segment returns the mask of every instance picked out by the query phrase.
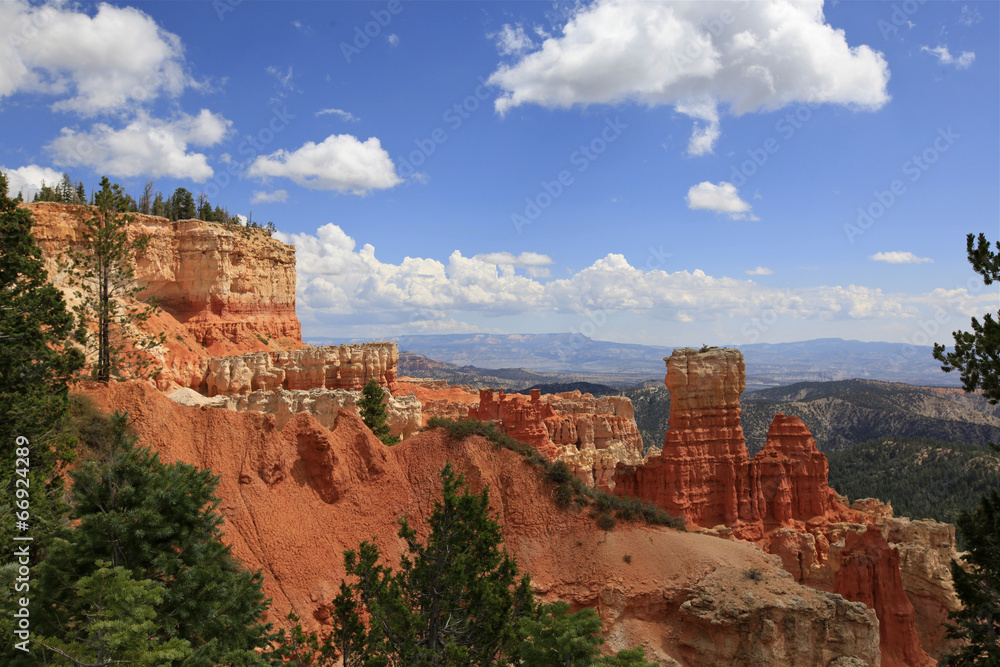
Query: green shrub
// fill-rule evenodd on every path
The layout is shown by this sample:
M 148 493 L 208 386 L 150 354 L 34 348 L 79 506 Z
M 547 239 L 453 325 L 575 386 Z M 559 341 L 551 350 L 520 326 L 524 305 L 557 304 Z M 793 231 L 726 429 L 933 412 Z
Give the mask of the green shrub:
M 604 531 L 612 531 L 616 525 L 617 521 L 611 513 L 607 512 L 601 512 L 596 519 L 597 526 Z
M 574 494 L 571 487 L 566 482 L 561 484 L 557 485 L 554 492 L 556 501 L 561 507 L 568 507 L 574 499 Z
M 567 464 L 563 461 L 556 461 L 548 468 L 547 477 L 550 481 L 561 485 L 569 483 L 573 476 Z

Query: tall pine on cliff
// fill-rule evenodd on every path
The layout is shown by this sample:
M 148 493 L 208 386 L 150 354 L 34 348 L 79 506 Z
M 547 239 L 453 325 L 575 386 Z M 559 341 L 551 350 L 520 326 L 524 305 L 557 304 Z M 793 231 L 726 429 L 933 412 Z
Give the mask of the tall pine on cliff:
M 948 636 L 964 640 L 957 653 L 945 657 L 948 665 L 1000 665 L 1000 496 L 995 490 L 983 498 L 974 512 L 961 514 L 955 522 L 967 545 L 966 570 L 953 561 L 951 567 L 956 592 L 964 607 L 948 615 L 956 623 L 948 628 Z M 972 332 L 954 331 L 955 351 L 947 354 L 943 345 L 935 344 L 934 356 L 945 364 L 944 371 L 960 370 L 965 391 L 981 390 L 992 405 L 1000 402 L 1000 310 L 995 321 L 988 312 L 981 323 L 975 318 L 971 319 Z M 977 245 L 973 233 L 966 236 L 969 262 L 987 285 L 1000 280 L 1000 242 L 996 243 L 997 252 L 993 252 L 984 234 L 979 235 Z
M 69 405 L 68 379 L 83 366 L 83 354 L 72 346 L 76 327 L 60 292 L 49 283 L 40 252 L 32 233 L 33 217 L 28 209 L 18 207 L 18 201 L 7 196 L 8 178 L 0 171 L 0 543 L 8 545 L 0 561 L 0 634 L 7 639 L 0 646 L 0 663 L 4 663 L 14 651 L 14 622 L 15 602 L 25 591 L 15 589 L 18 565 L 14 550 L 14 535 L 31 535 L 30 564 L 34 565 L 47 545 L 47 527 L 59 523 L 65 513 L 62 478 L 57 472 L 61 464 L 74 458 L 73 440 L 63 429 Z
M 382 442 L 387 445 L 394 445 L 399 442 L 399 438 L 391 434 L 387 421 L 386 411 L 383 402 L 383 389 L 373 376 L 368 381 L 363 388 L 363 395 L 361 400 L 358 404 L 359 413 L 363 421 Z
M 151 362 L 140 352 L 164 343 L 165 334 L 143 335 L 136 333 L 136 327 L 153 315 L 156 309 L 154 303 L 141 303 L 136 300 L 142 290 L 136 279 L 135 268 L 137 258 L 146 248 L 150 237 L 143 235 L 129 235 L 128 228 L 134 217 L 129 212 L 133 206 L 131 198 L 124 194 L 118 184 L 112 185 L 105 176 L 93 198 L 96 210 L 92 216 L 84 220 L 83 249 L 68 249 L 71 286 L 77 287 L 76 296 L 81 300 L 75 309 L 80 318 L 95 330 L 88 335 L 88 345 L 93 351 L 92 369 L 94 379 L 101 382 L 145 375 Z
M 72 474 L 72 528 L 64 528 L 44 561 L 34 572 L 32 603 L 32 629 L 38 636 L 56 638 L 50 645 L 84 664 L 100 650 L 105 660 L 125 660 L 148 643 L 187 655 L 173 664 L 195 667 L 268 664 L 256 650 L 266 648 L 271 636 L 262 618 L 268 604 L 263 595 L 261 575 L 245 571 L 221 541 L 221 519 L 215 494 L 218 478 L 184 463 L 165 464 L 147 448 L 137 446 L 135 439 L 127 434 L 126 415 L 114 415 L 114 440 L 102 460 L 88 462 Z M 107 610 L 126 604 L 130 595 L 136 607 L 118 620 L 123 624 L 109 628 L 121 634 L 122 644 L 105 643 L 93 623 L 114 621 Z M 36 664 L 37 655 L 29 654 L 14 664 Z

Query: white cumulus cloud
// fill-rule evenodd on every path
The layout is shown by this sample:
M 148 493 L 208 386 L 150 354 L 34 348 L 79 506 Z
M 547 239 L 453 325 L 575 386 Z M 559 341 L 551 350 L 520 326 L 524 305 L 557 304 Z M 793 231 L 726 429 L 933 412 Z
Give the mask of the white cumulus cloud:
M 248 175 L 256 178 L 285 177 L 303 187 L 362 195 L 367 194 L 370 190 L 391 188 L 402 182 L 389 155 L 382 147 L 378 138 L 372 137 L 363 142 L 350 134 L 331 135 L 320 143 L 308 142 L 295 151 L 279 150 L 271 154 L 258 156 L 248 169 Z
M 758 266 L 753 269 L 745 271 L 746 274 L 749 275 L 764 276 L 771 275 L 775 272 L 768 268 L 762 266 Z
M 879 252 L 869 257 L 870 260 L 894 264 L 931 263 L 934 261 L 930 258 L 922 258 L 917 256 L 910 252 L 898 251 L 890 251 L 886 252 Z
M 14 198 L 21 192 L 25 201 L 31 201 L 37 191 L 41 189 L 42 185 L 55 186 L 62 178 L 62 173 L 49 168 L 32 164 L 14 169 L 0 166 L 0 171 L 7 175 L 8 183 L 8 196 Z
M 891 318 L 911 319 L 939 308 L 947 310 L 982 308 L 987 297 L 973 297 L 963 290 L 911 295 L 889 293 L 856 284 L 776 289 L 745 279 L 709 275 L 698 269 L 671 272 L 633 267 L 623 255 L 611 253 L 563 279 L 546 279 L 517 273 L 518 268 L 546 268 L 551 260 L 541 253 L 487 253 L 469 258 L 456 249 L 443 261 L 432 258 L 406 257 L 397 264 L 380 261 L 372 244 L 360 245 L 340 227 L 331 223 L 322 226 L 313 234 L 276 234 L 280 240 L 297 245 L 297 303 L 304 321 L 348 327 L 372 324 L 402 333 L 443 328 L 454 330 L 455 323 L 469 317 L 562 314 L 587 316 L 601 310 L 606 315 L 618 312 L 673 322 L 748 321 L 766 311 L 782 317 L 816 321 Z
M 960 69 L 965 69 L 971 66 L 975 59 L 975 52 L 963 51 L 957 58 L 952 55 L 946 45 L 932 48 L 926 46 L 922 46 L 920 51 L 932 54 L 938 58 L 939 63 L 945 65 L 953 65 Z
M 55 2 L 38 5 L 19 0 L 0 2 L 0 98 L 20 92 L 37 93 L 57 97 L 53 110 L 74 112 L 87 116 L 105 112 L 127 110 L 165 95 L 176 97 L 188 86 L 199 86 L 185 74 L 184 48 L 179 37 L 163 29 L 148 15 L 136 8 L 100 3 L 93 17 L 74 3 Z
M 696 155 L 710 152 L 719 136 L 718 115 L 720 109 L 738 115 L 751 112 L 775 110 L 794 103 L 834 104 L 874 111 L 890 100 L 886 88 L 890 73 L 884 55 L 866 45 L 850 46 L 844 33 L 825 22 L 822 0 L 762 0 L 744 3 L 714 2 L 636 2 L 632 0 L 598 0 L 589 4 L 578 4 L 560 32 L 546 36 L 541 45 L 511 64 L 501 65 L 488 81 L 504 90 L 494 105 L 500 115 L 524 103 L 565 108 L 580 105 L 632 102 L 648 106 L 667 105 L 696 120 L 688 152 Z M 519 44 L 513 36 L 506 43 Z
M 287 200 L 288 194 L 286 190 L 280 189 L 272 192 L 262 191 L 253 191 L 251 199 L 251 204 L 264 203 L 285 203 Z
M 759 220 L 753 215 L 750 204 L 740 198 L 738 190 L 733 184 L 722 180 L 718 185 L 705 181 L 690 188 L 686 198 L 689 208 L 693 210 L 701 209 L 710 210 L 724 214 L 734 220 Z
M 189 151 L 187 146 L 212 146 L 222 141 L 229 133 L 232 122 L 203 108 L 198 115 L 180 114 L 172 120 L 154 119 L 141 111 L 120 130 L 103 123 L 96 123 L 86 132 L 63 127 L 59 136 L 46 147 L 53 155 L 55 164 L 69 166 L 89 166 L 96 172 L 125 178 L 146 175 L 157 177 L 187 178 L 202 183 L 215 174 L 204 154 Z

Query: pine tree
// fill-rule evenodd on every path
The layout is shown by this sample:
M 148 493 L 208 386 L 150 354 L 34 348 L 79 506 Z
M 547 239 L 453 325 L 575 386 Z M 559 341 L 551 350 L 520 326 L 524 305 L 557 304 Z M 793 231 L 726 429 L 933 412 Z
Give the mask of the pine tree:
M 144 303 L 136 301 L 142 290 L 135 277 L 135 262 L 148 244 L 149 237 L 141 235 L 129 238 L 128 227 L 135 217 L 128 213 L 130 204 L 118 185 L 113 185 L 104 177 L 99 191 L 95 193 L 96 213 L 84 221 L 84 248 L 69 250 L 70 284 L 77 288 L 76 294 L 80 301 L 75 310 L 82 320 L 93 325 L 95 331 L 88 336 L 88 342 L 94 353 L 93 378 L 101 382 L 144 375 L 152 363 L 140 353 L 162 344 L 165 335 L 142 335 L 135 330 L 156 312 L 155 303 Z
M 985 397 L 993 404 L 1000 402 L 1000 310 L 995 320 L 990 312 L 985 315 L 982 322 L 973 317 L 971 324 L 972 332 L 954 331 L 955 351 L 948 354 L 944 345 L 935 344 L 933 353 L 935 358 L 943 363 L 942 370 L 946 371 L 959 370 L 966 391 L 982 390 Z M 984 234 L 979 234 L 977 245 L 974 234 L 967 234 L 967 256 L 975 272 L 981 275 L 985 285 L 990 285 L 995 281 L 1000 281 L 1000 241 L 996 242 L 997 252 L 993 252 Z
M 51 452 L 43 445 L 50 444 L 56 427 L 66 413 L 68 402 L 68 381 L 83 365 L 83 354 L 73 346 L 77 331 L 72 315 L 68 312 L 62 294 L 49 283 L 41 252 L 31 232 L 33 220 L 30 210 L 18 207 L 16 201 L 7 197 L 7 177 L 0 172 L 0 238 L 2 242 L 0 258 L 0 442 L 0 461 L 4 475 L 13 469 L 14 438 L 21 435 L 36 445 L 32 458 L 33 465 L 41 465 L 46 473 L 52 473 Z
M 517 583 L 518 568 L 514 559 L 503 550 L 499 525 L 490 517 L 488 489 L 477 495 L 469 493 L 461 476 L 456 477 L 450 463 L 441 471 L 442 495 L 428 520 L 432 532 L 422 545 L 404 517 L 398 536 L 406 542 L 409 552 L 402 557 L 398 571 L 378 564 L 381 555 L 376 545 L 363 541 L 358 550 L 346 550 L 344 560 L 347 572 L 357 583 L 343 585 L 335 603 L 337 608 L 335 633 L 348 641 L 338 641 L 345 665 L 415 667 L 507 665 L 519 651 L 518 621 L 532 612 L 530 581 L 526 575 Z M 361 624 L 361 610 L 367 618 L 367 626 Z
M 973 665 L 1000 665 L 1000 496 L 995 490 L 988 496 L 983 496 L 978 507 L 970 514 L 965 512 L 956 520 L 956 524 L 966 543 L 967 554 L 965 558 L 967 569 L 952 561 L 951 568 L 955 590 L 963 604 L 962 608 L 948 615 L 955 623 L 948 627 L 947 636 L 961 640 L 957 653 L 946 656 L 946 664 L 958 666 Z
M 71 608 L 70 620 L 55 637 L 39 636 L 33 640 L 33 651 L 38 654 L 43 664 L 66 664 L 62 657 L 72 664 L 104 667 L 124 663 L 143 666 L 171 665 L 188 657 L 192 653 L 189 641 L 175 637 L 162 641 L 155 622 L 155 607 L 163 602 L 164 584 L 150 579 L 135 580 L 130 571 L 122 567 L 112 568 L 105 560 L 96 564 L 98 569 L 91 575 L 82 577 L 71 586 L 75 594 L 67 606 Z
M 386 411 L 383 402 L 383 389 L 373 376 L 364 386 L 362 399 L 358 404 L 359 413 L 363 421 L 382 442 L 387 445 L 396 445 L 399 441 L 399 437 L 391 434 L 387 421 Z
M 155 585 L 142 584 L 149 593 L 162 588 L 162 602 L 147 596 L 144 602 L 155 612 L 146 637 L 166 648 L 175 639 L 187 642 L 192 653 L 178 664 L 188 667 L 211 667 L 215 665 L 264 665 L 266 661 L 255 649 L 264 649 L 273 637 L 261 619 L 268 605 L 262 593 L 261 574 L 244 571 L 221 540 L 222 517 L 217 513 L 219 499 L 214 495 L 219 478 L 184 463 L 164 464 L 147 448 L 137 446 L 135 439 L 127 434 L 127 415 L 113 415 L 115 432 L 110 449 L 100 461 L 89 461 L 72 474 L 72 528 L 64 528 L 45 561 L 35 570 L 32 627 L 38 634 L 86 643 L 86 634 L 66 634 L 67 628 L 79 628 L 95 607 L 77 601 L 75 583 L 89 577 L 105 578 L 125 587 L 129 581 L 114 573 L 120 568 L 137 582 L 152 581 Z M 102 561 L 115 572 L 99 575 Z
M 956 592 L 964 606 L 948 615 L 956 623 L 948 627 L 948 636 L 964 640 L 958 652 L 946 657 L 947 665 L 1000 665 L 1000 496 L 993 490 L 989 496 L 983 496 L 977 509 L 971 514 L 963 512 L 956 521 L 956 525 L 966 544 L 968 570 L 952 560 L 951 567 Z M 995 321 L 988 312 L 981 323 L 975 318 L 971 319 L 973 332 L 954 331 L 955 351 L 947 354 L 943 345 L 934 344 L 934 357 L 945 364 L 942 368 L 946 371 L 960 370 L 964 389 L 969 392 L 980 389 L 992 405 L 1000 402 L 1000 310 Z M 984 234 L 979 235 L 977 245 L 973 233 L 967 236 L 968 259 L 975 271 L 982 276 L 986 286 L 1000 280 L 1000 253 L 992 251 Z M 1000 241 L 995 248 L 1000 251 Z
M 151 215 L 162 217 L 169 217 L 169 212 L 163 198 L 163 194 L 157 191 L 151 206 Z

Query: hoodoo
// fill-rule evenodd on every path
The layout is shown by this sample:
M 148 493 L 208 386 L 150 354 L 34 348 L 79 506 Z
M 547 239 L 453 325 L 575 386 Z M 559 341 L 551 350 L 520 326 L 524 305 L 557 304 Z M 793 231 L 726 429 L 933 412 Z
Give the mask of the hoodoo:
M 671 393 L 670 419 L 662 453 L 639 466 L 618 465 L 615 477 L 615 494 L 635 496 L 684 517 L 691 526 L 752 541 L 779 558 L 797 580 L 863 602 L 876 611 L 884 627 L 881 636 L 882 666 L 934 664 L 928 652 L 940 653 L 940 633 L 918 637 L 917 626 L 927 627 L 929 618 L 940 618 L 954 595 L 939 591 L 930 603 L 927 586 L 906 583 L 907 568 L 901 569 L 899 548 L 905 548 L 914 564 L 939 556 L 940 545 L 912 541 L 890 544 L 884 536 L 892 517 L 879 507 L 870 512 L 849 508 L 844 499 L 828 486 L 828 464 L 802 420 L 778 413 L 769 429 L 765 446 L 751 461 L 739 422 L 741 412 L 739 398 L 744 388 L 745 369 L 741 352 L 734 349 L 678 349 L 668 358 L 665 382 Z M 918 620 L 907 590 L 920 592 L 919 602 L 923 615 Z

